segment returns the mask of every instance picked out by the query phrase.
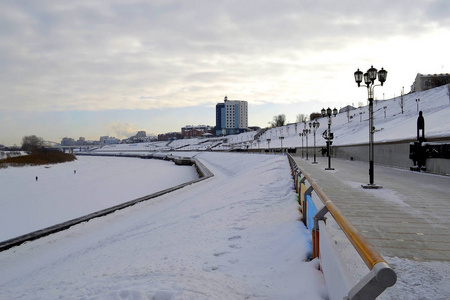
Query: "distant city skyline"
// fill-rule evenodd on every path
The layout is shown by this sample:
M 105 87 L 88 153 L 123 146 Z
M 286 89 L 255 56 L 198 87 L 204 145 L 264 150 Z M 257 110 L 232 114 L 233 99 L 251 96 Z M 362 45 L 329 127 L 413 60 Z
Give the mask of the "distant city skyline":
M 248 126 L 266 127 L 276 114 L 285 114 L 289 122 L 294 122 L 297 114 L 309 114 L 328 107 L 338 108 L 367 101 L 367 90 L 357 88 L 353 76 L 357 68 L 364 71 L 372 66 L 388 70 L 387 80 L 383 87 L 374 89 L 376 99 L 389 99 L 400 95 L 402 88 L 408 93 L 417 74 L 450 73 L 450 59 L 445 44 L 450 35 L 450 2 L 443 0 L 418 1 L 308 1 L 304 0 L 194 1 L 106 1 L 7 1 L 0 2 L 0 18 L 3 29 L 0 33 L 0 64 L 2 68 L 0 84 L 0 143 L 9 146 L 21 143 L 22 136 L 34 134 L 50 141 L 59 141 L 64 137 L 95 139 L 106 134 L 123 139 L 127 134 L 143 130 L 150 134 L 178 131 L 185 125 L 215 124 L 215 105 L 226 97 L 248 101 Z

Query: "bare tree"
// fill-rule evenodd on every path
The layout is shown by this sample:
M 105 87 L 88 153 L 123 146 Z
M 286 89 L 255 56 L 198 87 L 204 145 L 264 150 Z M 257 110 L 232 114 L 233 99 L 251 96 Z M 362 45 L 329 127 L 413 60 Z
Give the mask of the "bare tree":
M 284 114 L 280 114 L 273 117 L 273 120 L 271 124 L 272 127 L 277 127 L 284 126 L 286 122 L 286 116 Z
M 430 87 L 428 88 L 433 88 L 445 85 L 450 83 L 450 76 L 445 76 L 439 75 L 441 76 L 435 75 L 430 77 Z
M 322 117 L 322 114 L 317 112 L 314 112 L 310 114 L 310 120 L 312 121 L 314 120 Z
M 297 114 L 296 118 L 296 122 L 298 123 L 308 121 L 308 119 L 307 115 L 303 114 Z
M 33 135 L 29 136 L 24 136 L 22 139 L 22 150 L 27 152 L 29 153 L 37 151 L 41 149 L 45 146 L 45 142 L 44 141 L 41 137 L 37 137 L 36 135 Z

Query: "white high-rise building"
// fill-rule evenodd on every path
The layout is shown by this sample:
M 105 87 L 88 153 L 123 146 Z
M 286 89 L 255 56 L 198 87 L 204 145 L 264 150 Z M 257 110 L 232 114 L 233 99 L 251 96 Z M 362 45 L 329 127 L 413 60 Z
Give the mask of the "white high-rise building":
M 247 131 L 248 129 L 248 105 L 247 101 L 233 100 L 228 100 L 225 95 L 224 103 L 218 103 L 216 106 L 216 135 L 225 134 L 235 134 Z

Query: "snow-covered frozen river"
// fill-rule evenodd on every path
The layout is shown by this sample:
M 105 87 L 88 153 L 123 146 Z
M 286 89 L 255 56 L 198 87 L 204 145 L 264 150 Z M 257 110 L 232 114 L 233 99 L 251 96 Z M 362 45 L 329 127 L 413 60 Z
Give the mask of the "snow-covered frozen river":
M 198 178 L 195 168 L 188 166 L 177 166 L 172 162 L 134 158 L 100 157 L 79 156 L 76 161 L 68 163 L 44 166 L 0 169 L 0 242 L 15 237 L 78 217 L 175 186 Z

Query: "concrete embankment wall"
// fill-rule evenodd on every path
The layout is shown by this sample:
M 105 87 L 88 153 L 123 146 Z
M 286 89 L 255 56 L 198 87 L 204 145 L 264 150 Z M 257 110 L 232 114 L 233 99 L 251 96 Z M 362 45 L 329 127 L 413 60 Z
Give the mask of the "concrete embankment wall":
M 413 166 L 413 162 L 409 157 L 409 148 L 412 141 L 408 140 L 406 141 L 401 141 L 381 143 L 374 143 L 374 163 L 377 164 L 403 168 L 408 169 Z M 354 145 L 332 146 L 331 155 L 333 157 L 350 160 L 369 161 L 369 148 L 368 144 L 360 144 Z M 428 158 L 426 161 L 426 171 L 432 173 L 446 175 L 450 175 L 450 159 L 434 158 Z M 302 155 L 302 148 L 295 148 L 295 153 L 291 153 L 291 155 L 300 156 Z M 308 150 L 309 157 L 312 158 L 314 153 L 314 149 L 310 147 Z M 321 156 L 321 147 L 316 147 L 316 155 Z M 439 142 L 448 143 L 448 140 L 435 140 L 432 142 Z M 306 156 L 306 147 L 303 151 L 303 155 Z

